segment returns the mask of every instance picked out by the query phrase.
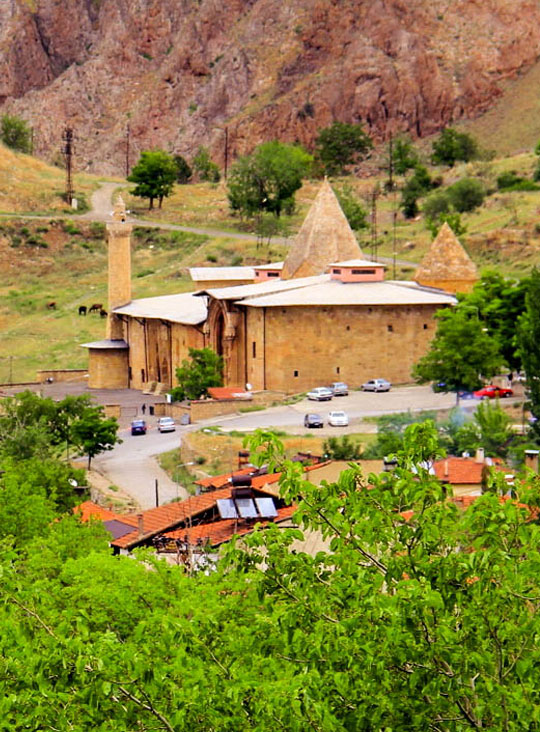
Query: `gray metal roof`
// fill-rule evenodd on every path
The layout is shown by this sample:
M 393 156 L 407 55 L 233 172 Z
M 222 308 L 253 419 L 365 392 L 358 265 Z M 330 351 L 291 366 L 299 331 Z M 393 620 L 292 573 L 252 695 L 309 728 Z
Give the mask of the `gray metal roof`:
M 316 284 L 329 280 L 329 274 L 320 275 L 302 278 L 283 280 L 277 278 L 253 284 L 239 285 L 240 286 L 207 289 L 203 292 L 198 294 L 208 294 L 215 299 L 238 300 L 284 291 L 304 288 Z
M 113 340 L 107 339 L 103 339 L 103 340 L 80 344 L 82 348 L 83 347 L 93 349 L 107 350 L 118 349 L 128 349 L 129 347 L 128 343 L 122 339 Z
M 134 300 L 130 303 L 114 310 L 116 314 L 126 315 L 134 317 L 153 319 L 161 319 L 184 324 L 195 325 L 203 323 L 207 316 L 207 310 L 204 298 L 198 297 L 193 293 L 182 293 L 178 294 L 153 297 Z
M 233 282 L 239 280 L 254 279 L 255 276 L 253 267 L 245 266 L 238 266 L 234 267 L 201 267 L 189 268 L 189 273 L 193 281 L 208 281 L 215 280 L 219 281 L 224 280 L 229 280 Z
M 334 306 L 415 305 L 452 305 L 456 303 L 456 297 L 417 286 L 404 285 L 400 282 L 391 281 L 383 282 L 370 282 L 344 283 L 334 280 L 329 280 L 292 290 L 270 293 L 265 296 L 253 297 L 241 302 L 246 305 L 257 307 L 308 306 L 321 305 Z

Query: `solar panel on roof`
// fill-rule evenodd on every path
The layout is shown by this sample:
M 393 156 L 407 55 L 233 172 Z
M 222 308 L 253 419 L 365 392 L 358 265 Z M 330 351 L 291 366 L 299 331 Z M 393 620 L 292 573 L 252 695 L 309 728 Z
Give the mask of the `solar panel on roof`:
M 238 518 L 238 513 L 234 501 L 229 498 L 224 499 L 217 499 L 216 503 L 217 505 L 218 511 L 222 519 L 229 519 Z
M 255 502 L 261 517 L 275 517 L 278 515 L 273 499 L 270 497 L 256 497 Z
M 239 513 L 242 518 L 258 518 L 258 513 L 255 504 L 252 498 L 237 498 L 235 502 Z

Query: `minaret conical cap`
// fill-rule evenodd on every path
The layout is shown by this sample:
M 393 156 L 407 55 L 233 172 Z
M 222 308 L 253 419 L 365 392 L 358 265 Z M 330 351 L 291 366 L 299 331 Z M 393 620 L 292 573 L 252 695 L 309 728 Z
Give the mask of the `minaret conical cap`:
M 362 251 L 334 193 L 326 177 L 295 239 L 285 260 L 282 272 L 282 280 L 323 274 L 331 263 L 348 260 L 365 258 Z
M 432 284 L 437 281 L 475 281 L 479 278 L 476 266 L 463 247 L 447 222 L 445 222 L 428 250 L 413 278 L 420 284 Z

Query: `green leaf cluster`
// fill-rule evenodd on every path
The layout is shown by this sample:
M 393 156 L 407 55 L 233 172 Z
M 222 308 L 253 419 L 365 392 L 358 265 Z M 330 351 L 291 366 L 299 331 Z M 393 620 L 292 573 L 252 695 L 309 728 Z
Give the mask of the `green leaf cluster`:
M 229 177 L 227 194 L 231 210 L 247 217 L 252 217 L 263 212 L 271 213 L 279 217 L 282 212 L 292 213 L 294 209 L 294 193 L 301 188 L 303 179 L 310 173 L 313 157 L 298 145 L 289 145 L 276 140 L 260 144 L 251 155 L 240 157 L 232 168 Z
M 470 134 L 463 132 L 459 132 L 454 128 L 448 127 L 443 130 L 438 138 L 433 142 L 432 149 L 432 163 L 453 167 L 457 161 L 469 162 L 479 157 L 480 152 L 477 141 Z
M 363 159 L 373 147 L 373 142 L 360 124 L 350 124 L 336 121 L 330 126 L 319 131 L 316 141 L 316 156 L 326 175 L 333 176 L 346 174 L 348 167 Z
M 137 184 L 131 192 L 135 196 L 149 199 L 149 209 L 153 208 L 154 200 L 158 199 L 160 209 L 164 198 L 170 196 L 178 175 L 178 169 L 177 164 L 172 156 L 162 150 L 157 150 L 142 151 L 139 160 L 126 180 Z
M 185 399 L 195 400 L 207 395 L 210 387 L 223 386 L 223 358 L 209 348 L 197 349 L 189 348 L 189 359 L 184 359 L 181 367 L 176 369 L 176 377 L 178 385 L 169 392 L 174 401 L 181 401 Z
M 3 115 L 0 120 L 0 139 L 3 144 L 16 151 L 28 154 L 32 152 L 32 133 L 31 129 L 25 120 L 14 115 Z
M 202 146 L 201 146 L 192 161 L 193 167 L 197 173 L 201 181 L 204 181 L 216 183 L 220 181 L 220 171 L 218 166 L 211 158 L 208 149 Z

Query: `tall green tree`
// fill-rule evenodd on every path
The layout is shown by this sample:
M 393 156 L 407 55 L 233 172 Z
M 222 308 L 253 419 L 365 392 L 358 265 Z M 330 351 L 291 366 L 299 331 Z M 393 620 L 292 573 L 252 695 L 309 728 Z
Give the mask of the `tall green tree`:
M 228 183 L 228 198 L 231 209 L 245 216 L 251 217 L 263 212 L 268 212 L 278 216 L 283 212 L 292 212 L 294 205 L 294 193 L 301 188 L 303 179 L 309 174 L 313 159 L 301 146 L 285 144 L 276 140 L 260 144 L 250 156 L 240 157 L 231 170 Z
M 431 381 L 444 383 L 448 391 L 470 390 L 477 389 L 481 384 L 482 378 L 489 379 L 500 371 L 505 365 L 496 340 L 486 330 L 475 308 L 458 307 L 441 310 L 435 316 L 438 321 L 437 332 L 431 343 L 429 351 L 413 367 L 413 376 L 420 384 Z
M 540 271 L 535 267 L 532 272 L 527 287 L 525 298 L 525 311 L 520 319 L 518 327 L 518 342 L 521 361 L 527 377 L 526 390 L 533 419 L 532 429 L 538 441 L 540 438 Z
M 25 153 L 31 153 L 32 144 L 31 129 L 25 120 L 16 116 L 8 115 L 3 115 L 0 120 L 0 139 L 4 145 L 14 150 Z
M 478 143 L 470 134 L 457 131 L 455 128 L 447 127 L 441 133 L 437 139 L 433 142 L 432 149 L 432 163 L 435 164 L 454 166 L 457 161 L 462 161 L 467 162 L 478 157 L 479 153 Z
M 176 402 L 185 399 L 195 400 L 207 395 L 209 387 L 215 387 L 223 385 L 223 358 L 209 348 L 197 349 L 189 348 L 189 359 L 184 359 L 181 367 L 176 369 L 176 375 L 178 386 L 169 391 Z
M 336 189 L 335 192 L 337 198 L 350 226 L 353 231 L 359 231 L 368 227 L 367 216 L 367 212 L 365 207 L 350 185 L 345 185 L 340 188 Z
M 348 167 L 363 159 L 373 147 L 373 142 L 360 124 L 349 124 L 336 121 L 330 126 L 319 131 L 316 141 L 316 156 L 321 163 L 325 173 L 332 176 L 345 174 Z
M 122 442 L 117 434 L 118 428 L 118 421 L 114 418 L 106 418 L 102 406 L 96 407 L 89 407 L 83 414 L 79 420 L 74 423 L 71 430 L 74 443 L 82 452 L 88 456 L 88 470 L 91 466 L 91 459 L 102 452 L 112 450 L 115 444 Z
M 174 157 L 174 161 L 176 165 L 177 169 L 177 174 L 176 181 L 181 184 L 187 184 L 191 180 L 192 176 L 192 168 L 184 157 L 177 153 Z
M 149 209 L 153 209 L 154 200 L 158 200 L 160 209 L 162 207 L 163 199 L 171 195 L 178 172 L 177 166 L 172 156 L 162 150 L 142 151 L 139 160 L 126 180 L 137 184 L 135 188 L 131 191 L 135 196 L 149 199 Z
M 403 136 L 395 139 L 392 145 L 392 158 L 393 168 L 396 174 L 401 175 L 406 174 L 408 170 L 413 169 L 419 164 L 419 157 L 410 139 Z
M 220 173 L 219 168 L 216 163 L 212 161 L 208 149 L 202 146 L 201 146 L 192 161 L 193 167 L 199 176 L 200 180 L 217 183 L 220 179 Z

